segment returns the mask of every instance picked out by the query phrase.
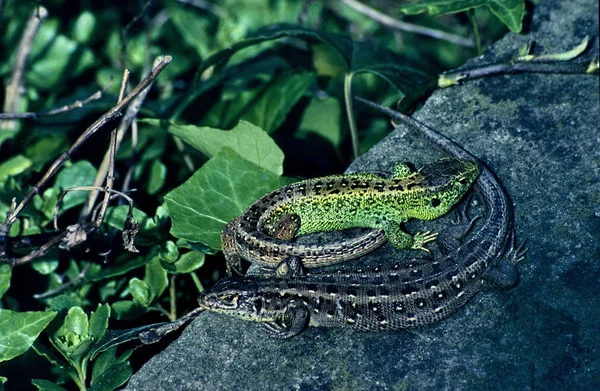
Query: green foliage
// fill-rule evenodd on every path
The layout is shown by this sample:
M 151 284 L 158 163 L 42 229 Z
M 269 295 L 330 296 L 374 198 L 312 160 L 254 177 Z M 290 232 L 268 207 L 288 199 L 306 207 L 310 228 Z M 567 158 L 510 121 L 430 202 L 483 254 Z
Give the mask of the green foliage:
M 213 157 L 226 146 L 248 161 L 281 176 L 283 169 L 283 153 L 274 141 L 259 127 L 249 122 L 242 120 L 232 130 L 222 130 L 209 127 L 202 127 L 191 125 L 179 125 L 164 121 L 153 119 L 146 119 L 144 122 L 157 126 L 180 138 L 209 157 Z
M 291 182 L 244 159 L 228 147 L 224 149 L 212 158 L 190 178 L 183 184 L 165 196 L 165 200 L 173 225 L 171 231 L 172 236 L 194 242 L 200 242 L 216 250 L 221 249 L 220 238 L 220 233 L 224 225 L 243 211 L 253 202 L 270 191 Z
M 410 107 L 435 88 L 435 75 L 476 55 L 474 49 L 408 33 L 393 32 L 338 2 L 312 2 L 306 10 L 302 1 L 230 0 L 203 2 L 204 9 L 179 1 L 124 4 L 110 0 L 106 2 L 71 2 L 67 13 L 61 1 L 42 2 L 49 12 L 32 41 L 18 96 L 18 110 L 38 113 L 6 132 L 6 122 L 0 119 L 0 215 L 6 216 L 44 176 L 62 153 L 69 149 L 89 126 L 117 103 L 123 70 L 130 71 L 127 93 L 144 77 L 157 55 L 171 55 L 173 60 L 156 79 L 129 132 L 125 134 L 115 157 L 113 191 L 103 220 L 97 229 L 88 228 L 103 209 L 101 192 L 88 214 L 84 207 L 89 191 L 70 191 L 56 208 L 59 196 L 65 189 L 93 185 L 109 143 L 109 133 L 127 113 L 104 125 L 47 178 L 10 228 L 11 239 L 0 237 L 1 255 L 16 261 L 54 238 L 53 220 L 56 210 L 59 230 L 69 227 L 70 235 L 44 255 L 17 267 L 0 264 L 0 346 L 0 361 L 10 360 L 31 348 L 48 362 L 46 369 L 29 368 L 26 375 L 38 390 L 112 390 L 124 385 L 131 374 L 129 346 L 150 339 L 158 328 L 195 308 L 197 293 L 222 273 L 220 233 L 224 225 L 264 194 L 293 181 L 284 175 L 310 177 L 342 172 L 352 153 L 364 150 L 384 137 L 389 128 L 383 121 L 370 123 L 352 103 L 352 95 L 378 97 Z M 509 29 L 519 31 L 523 14 L 523 0 L 440 0 L 414 2 L 379 10 L 389 15 L 416 14 L 409 22 L 468 37 L 471 24 L 456 16 L 430 17 L 475 9 L 485 45 Z M 9 84 L 25 26 L 39 3 L 7 0 L 0 11 L 2 58 L 0 72 L 4 87 Z M 132 241 L 139 252 L 127 251 L 124 246 Z M 85 238 L 75 246 L 70 243 L 78 234 Z M 65 111 L 58 115 L 44 115 L 59 107 Z M 102 88 L 102 97 L 87 100 Z M 125 197 L 130 197 L 135 205 L 131 210 Z M 9 241 L 11 251 L 3 252 Z
M 413 15 L 423 12 L 428 12 L 432 16 L 437 16 L 452 13 L 462 12 L 467 10 L 484 6 L 489 8 L 510 30 L 517 33 L 521 31 L 522 27 L 522 22 L 525 12 L 525 4 L 524 0 L 422 0 L 416 3 L 408 3 L 400 7 L 400 11 L 409 15 Z
M 9 360 L 22 354 L 30 348 L 39 335 L 48 325 L 52 319 L 56 316 L 56 312 L 16 312 L 4 309 L 0 309 L 0 346 L 4 347 L 0 351 L 0 362 Z

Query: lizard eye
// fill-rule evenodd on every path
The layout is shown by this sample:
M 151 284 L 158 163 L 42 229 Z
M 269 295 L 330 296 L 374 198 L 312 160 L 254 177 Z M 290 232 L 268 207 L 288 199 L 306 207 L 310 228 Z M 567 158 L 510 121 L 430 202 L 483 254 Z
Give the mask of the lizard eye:
M 223 294 L 218 297 L 219 301 L 223 306 L 233 308 L 237 308 L 238 300 L 239 295 L 229 294 Z
M 436 198 L 434 198 L 431 200 L 431 204 L 433 208 L 438 207 L 441 203 L 440 199 Z
M 467 185 L 468 182 L 466 178 L 461 178 L 459 181 L 459 183 L 463 185 Z

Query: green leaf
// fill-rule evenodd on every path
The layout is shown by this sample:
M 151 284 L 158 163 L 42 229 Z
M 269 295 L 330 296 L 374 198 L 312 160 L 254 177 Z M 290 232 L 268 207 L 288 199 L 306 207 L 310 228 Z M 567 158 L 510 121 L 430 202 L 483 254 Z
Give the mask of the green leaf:
M 12 269 L 9 265 L 5 264 L 1 264 L 3 265 L 0 265 L 0 299 L 4 295 L 9 288 L 12 274 Z
M 513 33 L 520 33 L 522 29 L 522 23 L 525 13 L 525 5 L 524 0 L 490 0 L 489 6 L 493 14 L 497 16 Z
M 314 73 L 304 72 L 303 73 L 287 74 L 279 75 L 272 80 L 266 89 L 261 92 L 256 100 L 242 113 L 241 118 L 261 128 L 270 133 L 277 129 L 283 122 L 289 112 L 298 101 L 305 93 L 315 78 Z M 274 172 L 280 174 L 280 172 Z
M 461 12 L 477 7 L 486 6 L 512 31 L 516 33 L 520 32 L 522 28 L 522 22 L 525 12 L 524 0 L 423 0 L 417 3 L 407 3 L 398 9 L 405 14 L 412 15 L 427 12 L 432 16 Z
M 98 304 L 97 310 L 92 312 L 90 316 L 89 334 L 94 342 L 98 342 L 103 337 L 105 333 L 108 328 L 108 323 L 110 316 L 110 306 L 107 304 Z
M 283 153 L 270 136 L 260 128 L 246 121 L 240 121 L 232 130 L 223 130 L 210 127 L 204 127 L 192 125 L 178 125 L 165 121 L 153 119 L 144 119 L 143 122 L 158 126 L 183 140 L 209 157 L 213 157 L 225 147 L 230 148 L 246 160 L 279 175 L 283 172 Z
M 79 366 L 84 356 L 91 344 L 89 337 L 89 326 L 88 317 L 81 307 L 72 307 L 69 310 L 61 326 L 52 336 L 51 341 L 56 348 L 74 365 Z
M 4 385 L 8 379 L 6 377 L 0 376 L 0 391 L 3 391 L 4 389 Z
M 154 257 L 146 266 L 144 280 L 148 286 L 154 297 L 160 297 L 168 285 L 167 271 L 163 269 L 160 263 L 159 257 Z
M 97 171 L 91 163 L 85 160 L 77 162 L 71 166 L 64 169 L 57 175 L 55 186 L 63 191 L 69 188 L 80 186 L 87 186 L 92 185 Z M 66 210 L 84 203 L 89 193 L 88 191 L 74 191 L 68 193 L 63 199 L 60 206 L 60 210 Z
M 58 30 L 57 20 L 46 20 L 41 26 L 35 37 L 30 57 L 36 59 L 26 74 L 28 85 L 47 91 L 54 90 L 66 77 L 71 78 L 77 76 L 94 64 L 95 58 L 91 50 L 62 35 L 56 35 Z
M 31 267 L 39 273 L 43 275 L 47 275 L 54 272 L 57 268 L 59 264 L 59 262 L 56 258 L 56 260 L 45 260 L 35 261 L 31 263 Z
M 208 54 L 210 49 L 209 45 L 213 38 L 209 33 L 210 21 L 208 18 L 198 17 L 196 13 L 190 11 L 175 3 L 169 2 L 167 7 L 171 21 L 183 38 L 185 42 L 196 50 L 200 57 L 204 57 Z
M 183 184 L 166 195 L 165 200 L 172 222 L 171 235 L 194 242 L 201 242 L 217 250 L 221 248 L 220 241 L 220 233 L 224 225 L 232 219 L 240 214 L 253 202 L 270 191 L 289 183 L 287 179 L 280 177 L 241 158 L 238 154 L 228 148 L 224 148 L 221 152 L 211 159 Z
M 72 36 L 77 42 L 82 43 L 86 43 L 92 38 L 97 24 L 96 19 L 93 13 L 88 11 L 83 11 L 77 18 L 73 26 L 72 31 Z
M 162 162 L 158 160 L 154 160 L 151 164 L 150 169 L 150 175 L 147 181 L 147 191 L 150 195 L 154 195 L 160 191 L 165 183 L 167 172 L 167 168 Z
M 301 137 L 308 133 L 314 133 L 325 138 L 336 147 L 339 147 L 342 137 L 341 136 L 342 125 L 341 121 L 342 117 L 342 111 L 338 100 L 332 97 L 328 97 L 322 100 L 316 99 L 312 99 L 304 112 L 299 128 L 298 136 Z
M 179 251 L 177 245 L 172 241 L 167 241 L 162 245 L 160 249 L 159 254 L 160 259 L 167 263 L 174 263 L 178 259 L 179 255 Z
M 147 283 L 144 281 L 134 277 L 129 282 L 129 291 L 133 298 L 134 302 L 144 307 L 147 307 L 153 299 L 153 296 Z
M 51 309 L 55 311 L 60 311 L 67 310 L 73 307 L 82 306 L 82 301 L 80 297 L 73 293 L 69 294 L 62 294 L 50 299 L 48 304 Z
M 174 268 L 174 272 L 180 273 L 182 274 L 191 272 L 199 268 L 204 265 L 205 259 L 205 253 L 198 251 L 191 251 L 180 256 L 178 260 L 173 264 Z
M 114 315 L 114 318 L 118 320 L 130 320 L 135 319 L 147 312 L 146 308 L 134 301 L 128 300 L 123 300 L 121 301 L 117 301 L 111 304 L 111 310 Z
M 22 354 L 29 349 L 38 336 L 48 325 L 57 313 L 52 311 L 30 312 L 15 312 L 8 310 L 0 309 L 0 362 L 9 360 Z
M 92 387 L 89 389 L 104 390 L 112 390 L 123 384 L 119 382 L 129 379 L 129 376 L 125 377 L 120 372 L 119 366 L 129 366 L 127 359 L 132 351 L 125 352 L 117 359 L 116 354 L 117 348 L 114 346 L 98 356 L 94 362 L 91 381 Z M 128 375 L 132 375 L 130 371 Z
M 22 155 L 17 155 L 7 160 L 0 164 L 0 181 L 5 179 L 6 177 L 18 175 L 31 167 L 32 161 L 26 157 Z
M 132 369 L 128 361 L 124 362 L 119 362 L 112 365 L 103 372 L 92 384 L 88 391 L 112 391 L 116 389 L 127 382 L 127 380 L 131 377 Z
M 31 384 L 32 382 L 32 385 L 36 386 L 39 391 L 66 391 L 66 389 L 55 383 L 47 380 L 41 379 L 32 379 Z

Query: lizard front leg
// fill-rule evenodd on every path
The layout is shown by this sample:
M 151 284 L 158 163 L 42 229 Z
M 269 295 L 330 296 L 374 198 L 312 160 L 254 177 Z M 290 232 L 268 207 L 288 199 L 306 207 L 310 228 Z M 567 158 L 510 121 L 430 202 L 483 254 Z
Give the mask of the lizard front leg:
M 234 227 L 239 223 L 237 218 L 227 223 L 221 232 L 221 243 L 223 252 L 226 262 L 226 269 L 228 276 L 239 275 L 243 275 L 242 268 L 242 257 L 238 254 L 236 246 L 235 233 Z
M 422 233 L 418 233 L 413 236 L 403 231 L 401 225 L 391 221 L 388 221 L 383 224 L 383 228 L 390 243 L 397 249 L 407 249 L 422 250 L 428 253 L 431 251 L 424 247 L 425 244 L 435 240 L 439 234 L 428 231 Z

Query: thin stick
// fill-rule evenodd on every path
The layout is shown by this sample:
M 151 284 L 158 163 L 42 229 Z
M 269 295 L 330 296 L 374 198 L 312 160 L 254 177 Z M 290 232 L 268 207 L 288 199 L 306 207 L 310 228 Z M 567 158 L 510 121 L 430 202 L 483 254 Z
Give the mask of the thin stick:
M 4 261 L 12 267 L 28 263 L 39 257 L 44 255 L 52 248 L 60 243 L 70 232 L 65 231 L 50 240 L 39 248 L 20 258 L 9 258 Z
M 7 113 L 13 113 L 19 109 L 21 98 L 21 92 L 23 88 L 23 78 L 28 57 L 30 53 L 32 44 L 35 36 L 42 22 L 48 15 L 47 9 L 42 6 L 37 6 L 28 21 L 18 48 L 15 62 L 10 80 L 6 88 L 5 99 L 3 111 Z M 14 131 L 16 127 L 16 121 L 3 121 L 0 124 L 0 129 L 4 131 Z
M 16 113 L 0 113 L 0 119 L 39 119 L 40 117 L 49 116 L 55 115 L 81 108 L 88 103 L 92 101 L 100 99 L 103 95 L 106 90 L 112 86 L 112 81 L 104 88 L 95 92 L 87 98 L 83 100 L 77 100 L 71 104 L 63 106 L 46 111 L 35 113 L 36 112 Z
M 117 152 L 127 132 L 138 113 L 150 89 L 151 85 L 149 87 L 140 93 L 131 103 L 128 107 L 117 129 L 115 150 Z M 105 178 L 110 164 L 110 151 L 105 154 L 93 184 L 95 186 L 101 186 L 101 185 Z M 94 192 L 89 195 L 85 206 L 82 210 L 79 220 L 80 223 L 86 220 L 93 209 L 98 195 L 98 193 Z M 161 59 L 160 57 L 157 57 L 154 62 L 154 68 L 158 65 Z M 101 223 L 100 218 L 96 222 Z M 123 187 L 124 191 L 128 187 Z
M 358 134 L 358 130 L 356 126 L 356 122 L 353 109 L 352 100 L 352 92 L 351 90 L 353 73 L 349 72 L 350 73 L 346 73 L 344 80 L 344 99 L 345 103 L 348 122 L 350 128 L 350 132 L 354 159 L 358 157 L 360 152 L 360 148 Z
M 107 154 L 109 158 L 108 161 L 108 167 L 106 175 L 105 195 L 98 217 L 95 221 L 96 227 L 100 227 L 105 215 L 108 205 L 110 197 L 109 191 L 112 190 L 114 182 L 114 164 L 117 145 L 117 128 L 113 128 L 111 132 L 111 136 L 109 148 Z M 125 70 L 123 77 L 118 100 L 120 102 L 123 98 L 129 77 L 129 71 Z
M 522 62 L 514 63 L 492 64 L 474 68 L 450 72 L 442 74 L 438 77 L 438 87 L 443 88 L 462 83 L 469 80 L 506 74 L 525 73 L 546 73 L 569 74 L 584 74 L 588 72 L 591 63 L 544 63 Z
M 132 214 L 133 208 L 133 199 L 127 195 L 117 190 L 111 189 L 105 187 L 95 186 L 78 186 L 80 187 L 75 187 L 64 190 L 58 197 L 57 202 L 54 213 L 54 229 L 58 231 L 58 213 L 59 207 L 62 201 L 68 192 L 75 191 L 86 191 L 103 192 L 110 195 L 113 194 L 119 195 L 127 201 L 129 205 L 129 214 Z
M 40 180 L 31 188 L 29 192 L 19 204 L 13 213 L 7 215 L 5 224 L 8 231 L 23 209 L 48 181 L 81 145 L 99 129 L 115 118 L 121 115 L 121 111 L 137 96 L 151 84 L 172 59 L 170 56 L 165 56 L 147 77 L 139 83 L 136 88 L 114 107 L 104 114 L 89 127 L 84 132 L 75 142 L 68 151 L 59 156 Z
M 87 262 L 84 268 L 74 279 L 51 290 L 40 294 L 34 294 L 33 297 L 35 299 L 44 299 L 55 295 L 62 292 L 68 288 L 76 284 L 85 277 L 91 266 L 91 262 Z
M 480 37 L 479 28 L 474 8 L 470 8 L 467 12 L 468 17 L 470 20 L 472 26 L 475 44 L 477 56 L 480 56 L 482 53 L 481 39 Z
M 466 38 L 439 30 L 429 28 L 409 23 L 393 18 L 370 7 L 356 0 L 342 0 L 343 3 L 357 11 L 369 17 L 379 23 L 392 29 L 397 30 L 415 33 L 443 40 L 463 46 L 468 47 L 474 47 L 474 42 L 470 39 Z

